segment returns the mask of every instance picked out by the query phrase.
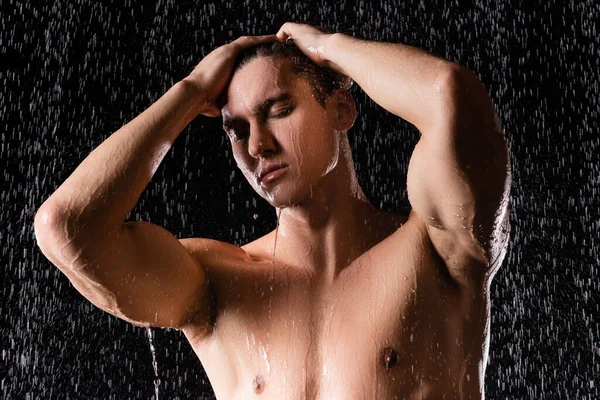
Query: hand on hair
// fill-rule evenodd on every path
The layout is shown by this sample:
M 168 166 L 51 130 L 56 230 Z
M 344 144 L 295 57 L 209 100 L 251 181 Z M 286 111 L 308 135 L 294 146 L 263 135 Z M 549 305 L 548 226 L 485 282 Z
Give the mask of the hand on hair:
M 184 80 L 191 85 L 197 91 L 198 95 L 202 100 L 199 110 L 200 114 L 213 117 L 219 116 L 221 112 L 217 100 L 229 81 L 235 60 L 239 52 L 247 48 L 264 43 L 272 42 L 276 40 L 276 35 L 266 35 L 262 36 L 243 36 L 228 44 L 219 47 L 207 55 Z
M 276 35 L 278 41 L 282 42 L 291 41 L 309 58 L 318 65 L 330 68 L 339 73 L 345 73 L 342 69 L 334 63 L 328 60 L 325 52 L 327 41 L 334 34 L 324 32 L 316 27 L 306 24 L 302 24 L 287 22 L 279 29 Z

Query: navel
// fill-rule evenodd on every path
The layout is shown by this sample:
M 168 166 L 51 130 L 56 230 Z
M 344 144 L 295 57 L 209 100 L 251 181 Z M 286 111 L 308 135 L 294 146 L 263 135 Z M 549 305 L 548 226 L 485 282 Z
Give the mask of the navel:
M 265 387 L 265 382 L 263 377 L 259 374 L 254 378 L 253 383 L 253 389 L 255 393 L 259 394 L 263 392 Z
M 385 370 L 392 368 L 397 364 L 398 360 L 398 355 L 396 351 L 396 350 L 391 347 L 386 347 L 381 351 L 380 355 L 380 359 L 381 365 L 382 365 L 387 369 Z

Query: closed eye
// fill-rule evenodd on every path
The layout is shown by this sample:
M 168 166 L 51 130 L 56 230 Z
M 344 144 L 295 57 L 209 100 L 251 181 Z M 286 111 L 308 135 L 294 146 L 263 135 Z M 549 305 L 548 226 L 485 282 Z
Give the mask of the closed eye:
M 290 106 L 283 109 L 278 110 L 275 112 L 269 115 L 269 118 L 280 118 L 284 117 L 288 115 L 292 112 L 294 108 Z
M 231 120 L 223 123 L 223 129 L 232 140 L 237 141 L 241 141 L 247 137 L 248 133 L 249 125 L 241 120 Z M 294 110 L 294 106 L 290 104 L 290 106 L 274 110 L 274 112 L 268 114 L 266 119 L 278 119 L 283 118 L 291 114 Z M 265 121 L 265 116 L 259 118 Z

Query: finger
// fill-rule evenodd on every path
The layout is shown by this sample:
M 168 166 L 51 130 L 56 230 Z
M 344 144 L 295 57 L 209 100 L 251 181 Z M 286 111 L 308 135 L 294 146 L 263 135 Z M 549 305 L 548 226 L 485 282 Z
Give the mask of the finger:
M 293 40 L 292 36 L 292 32 L 294 28 L 297 24 L 289 22 L 285 22 L 280 28 L 276 35 L 278 40 L 283 42 L 289 40 Z
M 235 52 L 237 53 L 251 47 L 266 43 L 272 42 L 277 40 L 276 35 L 263 35 L 261 36 L 243 36 L 237 39 L 230 43 L 231 46 L 233 46 Z
M 251 38 L 257 43 L 261 43 L 270 42 L 276 40 L 276 35 L 272 34 L 270 34 L 268 35 L 252 36 Z
M 259 44 L 271 42 L 277 40 L 276 35 L 270 34 L 271 35 L 249 36 L 242 36 L 233 41 L 232 44 L 234 44 L 241 49 L 254 46 Z
M 277 40 L 280 42 L 286 42 L 293 41 L 292 37 L 286 32 L 283 31 L 279 31 L 276 35 Z

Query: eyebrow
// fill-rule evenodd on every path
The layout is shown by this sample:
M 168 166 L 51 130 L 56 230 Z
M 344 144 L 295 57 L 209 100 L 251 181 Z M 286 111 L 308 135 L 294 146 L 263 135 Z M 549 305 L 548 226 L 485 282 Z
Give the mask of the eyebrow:
M 292 96 L 290 92 L 282 92 L 282 93 L 266 99 L 257 104 L 252 107 L 252 115 L 257 115 L 265 113 L 270 107 L 279 102 L 287 101 L 292 99 Z M 230 118 L 223 116 L 223 128 L 230 128 L 235 121 L 240 119 L 236 117 Z

